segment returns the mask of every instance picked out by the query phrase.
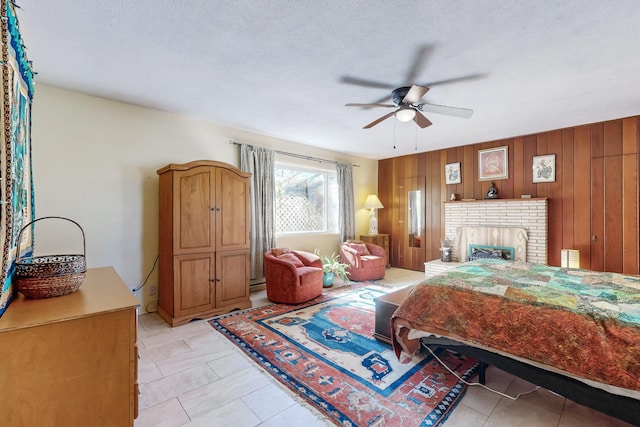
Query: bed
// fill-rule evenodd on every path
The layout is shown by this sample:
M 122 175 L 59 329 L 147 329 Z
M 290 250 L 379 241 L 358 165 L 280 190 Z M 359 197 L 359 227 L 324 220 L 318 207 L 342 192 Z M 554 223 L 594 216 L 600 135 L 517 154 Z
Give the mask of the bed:
M 419 284 L 395 312 L 391 320 L 394 350 L 401 361 L 409 361 L 425 344 L 454 349 L 563 395 L 570 399 L 636 425 L 640 425 L 640 277 L 491 259 L 484 259 L 467 263 Z

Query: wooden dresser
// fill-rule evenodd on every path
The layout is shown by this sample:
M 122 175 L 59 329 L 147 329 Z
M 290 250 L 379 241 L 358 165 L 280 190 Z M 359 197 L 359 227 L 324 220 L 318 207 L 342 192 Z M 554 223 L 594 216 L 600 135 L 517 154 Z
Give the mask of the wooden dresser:
M 132 426 L 137 413 L 137 385 L 136 308 L 139 303 L 112 267 L 88 269 L 85 280 L 79 290 L 66 296 L 43 299 L 27 299 L 19 293 L 0 319 L 0 400 L 2 409 L 0 418 L 2 425 L 15 427 L 22 426 Z

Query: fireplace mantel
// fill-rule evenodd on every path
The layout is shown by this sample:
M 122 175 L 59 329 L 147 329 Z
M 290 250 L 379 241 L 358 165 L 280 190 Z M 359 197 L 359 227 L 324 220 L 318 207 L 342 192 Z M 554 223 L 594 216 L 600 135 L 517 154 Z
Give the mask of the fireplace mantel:
M 549 198 L 520 198 L 518 199 L 466 199 L 451 201 L 445 201 L 444 204 L 451 204 L 472 203 L 488 203 L 511 202 L 520 202 L 543 201 L 547 201 Z

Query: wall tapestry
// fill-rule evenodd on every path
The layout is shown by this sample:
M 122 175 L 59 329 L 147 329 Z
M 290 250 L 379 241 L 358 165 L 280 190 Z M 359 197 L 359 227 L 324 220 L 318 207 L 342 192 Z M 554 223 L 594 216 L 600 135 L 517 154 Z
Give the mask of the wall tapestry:
M 3 99 L 0 119 L 2 123 L 2 145 L 0 149 L 0 238 L 1 255 L 0 287 L 0 316 L 6 309 L 16 291 L 12 284 L 16 258 L 17 238 L 23 226 L 34 220 L 34 196 L 31 164 L 31 113 L 33 94 L 33 74 L 30 63 L 27 59 L 21 38 L 14 3 L 10 0 L 3 0 L 1 29 L 2 45 L 2 73 Z M 23 256 L 30 256 L 33 251 L 33 227 L 22 234 L 21 251 Z

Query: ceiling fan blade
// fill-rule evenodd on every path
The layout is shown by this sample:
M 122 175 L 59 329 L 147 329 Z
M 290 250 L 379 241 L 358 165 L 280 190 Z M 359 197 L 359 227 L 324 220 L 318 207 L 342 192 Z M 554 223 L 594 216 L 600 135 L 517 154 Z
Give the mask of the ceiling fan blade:
M 391 84 L 362 79 L 354 77 L 347 76 L 343 76 L 340 80 L 344 83 L 361 86 L 386 89 L 392 89 L 396 87 Z
M 420 111 L 430 112 L 445 115 L 463 118 L 470 118 L 473 114 L 473 110 L 464 108 L 453 107 L 435 104 L 424 103 L 417 106 Z
M 418 102 L 429 90 L 430 88 L 417 85 L 412 85 L 411 87 L 405 96 L 402 101 L 405 104 L 413 104 Z
M 432 125 L 432 122 L 428 119 L 421 113 L 417 110 L 413 120 L 422 128 L 428 127 L 428 126 Z
M 430 82 L 421 86 L 431 87 L 439 85 L 457 82 L 463 81 L 474 80 L 479 79 L 485 77 L 486 74 L 482 73 L 473 74 L 449 79 L 439 80 L 441 81 Z
M 405 80 L 406 85 L 413 84 L 418 78 L 420 74 L 424 68 L 426 61 L 435 48 L 431 45 L 423 45 L 418 51 L 416 55 L 413 63 L 409 71 Z
M 392 98 L 390 93 L 374 101 L 374 103 L 381 103 L 388 100 Z
M 393 104 L 372 103 L 347 103 L 349 104 L 345 104 L 345 106 L 350 107 L 383 107 L 390 108 L 397 107 Z
M 395 113 L 395 111 L 394 111 L 383 116 L 364 126 L 363 129 L 367 129 L 372 127 L 376 125 L 386 119 L 393 116 Z

